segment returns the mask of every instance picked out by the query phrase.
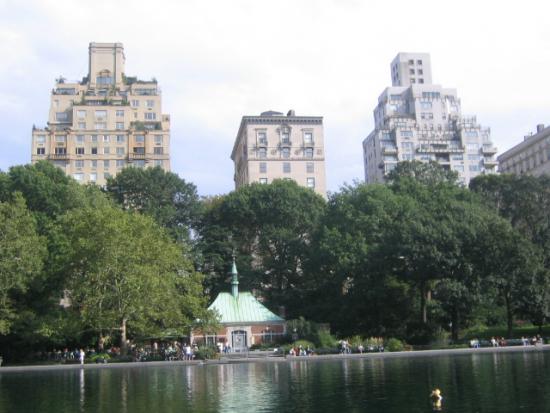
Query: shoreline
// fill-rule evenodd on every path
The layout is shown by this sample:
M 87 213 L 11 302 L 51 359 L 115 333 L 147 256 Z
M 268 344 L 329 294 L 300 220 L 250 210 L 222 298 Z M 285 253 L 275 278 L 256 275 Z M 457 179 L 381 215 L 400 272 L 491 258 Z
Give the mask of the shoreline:
M 305 356 L 267 357 L 263 358 L 249 357 L 225 359 L 182 361 L 123 362 L 119 363 L 95 364 L 68 364 L 34 365 L 12 366 L 0 367 L 0 376 L 4 373 L 20 373 L 65 370 L 92 370 L 126 368 L 199 366 L 251 363 L 289 363 L 297 361 L 305 361 L 310 362 L 332 360 L 367 359 L 399 358 L 452 356 L 463 355 L 500 353 L 533 352 L 550 351 L 550 344 L 539 346 L 523 346 L 501 347 L 472 348 L 406 351 L 394 352 L 382 352 L 346 354 L 337 354 Z

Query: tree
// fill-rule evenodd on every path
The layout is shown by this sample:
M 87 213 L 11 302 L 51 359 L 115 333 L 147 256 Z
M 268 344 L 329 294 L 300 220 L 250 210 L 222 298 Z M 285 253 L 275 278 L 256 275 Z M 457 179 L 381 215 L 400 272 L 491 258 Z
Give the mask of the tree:
M 190 227 L 197 217 L 199 205 L 196 187 L 173 173 L 164 171 L 160 166 L 153 168 L 125 168 L 114 177 L 107 180 L 107 192 L 120 204 L 126 209 L 136 211 L 152 217 L 158 224 L 168 229 L 171 234 L 177 239 L 188 240 Z
M 185 336 L 197 318 L 205 320 L 211 318 L 205 309 L 206 301 L 201 285 L 202 277 L 192 269 L 192 265 L 183 255 L 180 248 L 148 217 L 107 206 L 96 208 L 81 208 L 70 211 L 59 220 L 57 243 L 57 251 L 66 251 L 57 257 L 60 261 L 59 266 L 66 271 L 72 309 L 77 311 L 83 323 L 101 334 L 105 332 L 120 331 L 121 347 L 125 350 L 127 335 L 154 335 L 168 328 Z
M 16 320 L 18 315 L 14 308 L 14 294 L 25 292 L 32 281 L 41 271 L 45 254 L 45 247 L 42 239 L 37 235 L 35 221 L 27 210 L 23 197 L 19 194 L 13 194 L 13 202 L 0 202 L 0 334 L 8 333 L 12 324 Z
M 244 186 L 225 196 L 210 200 L 205 205 L 205 211 L 198 226 L 198 247 L 201 251 L 203 271 L 210 274 L 208 281 L 209 290 L 213 294 L 227 288 L 226 279 L 227 265 L 230 261 L 230 255 L 234 249 L 237 256 L 241 285 L 246 289 L 257 289 L 266 300 L 274 305 L 285 305 L 291 316 L 300 316 L 292 312 L 303 306 L 300 298 L 303 269 L 311 240 L 311 235 L 324 210 L 325 200 L 310 189 L 299 186 L 294 181 L 276 180 L 269 185 L 255 184 Z

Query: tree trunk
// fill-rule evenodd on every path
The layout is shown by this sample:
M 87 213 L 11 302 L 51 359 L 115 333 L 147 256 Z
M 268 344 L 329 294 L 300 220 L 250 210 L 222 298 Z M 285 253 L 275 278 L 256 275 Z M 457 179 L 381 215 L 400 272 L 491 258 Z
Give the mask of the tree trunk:
M 122 319 L 121 330 L 121 343 L 120 347 L 121 351 L 121 355 L 127 355 L 127 350 L 128 352 L 127 345 L 127 329 L 126 327 L 127 319 L 125 318 Z
M 511 338 L 512 336 L 513 324 L 513 315 L 511 303 L 511 300 L 508 294 L 505 294 L 506 311 L 507 319 L 507 337 L 505 338 Z
M 420 285 L 420 289 L 421 299 L 420 303 L 421 311 L 421 322 L 426 325 L 428 321 L 427 316 L 427 307 L 428 303 L 431 299 L 431 291 L 428 287 L 427 283 L 423 281 Z

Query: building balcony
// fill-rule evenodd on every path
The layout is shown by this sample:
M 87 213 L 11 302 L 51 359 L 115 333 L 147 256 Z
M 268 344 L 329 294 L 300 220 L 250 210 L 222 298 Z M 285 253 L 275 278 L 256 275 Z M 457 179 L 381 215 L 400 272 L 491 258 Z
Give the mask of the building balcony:
M 497 152 L 497 148 L 492 146 L 488 146 L 484 145 L 482 148 L 482 152 L 485 154 L 496 154 Z
M 128 158 L 131 162 L 131 160 L 142 160 L 146 159 L 147 155 L 144 153 L 130 153 L 128 154 Z
M 483 162 L 486 167 L 494 167 L 498 165 L 498 161 L 494 160 L 484 160 L 484 162 Z
M 61 154 L 62 153 L 56 153 L 58 154 L 53 153 L 55 154 L 50 154 L 48 155 L 48 159 L 55 160 L 68 160 L 69 158 L 69 154 L 65 153 Z
M 383 147 L 382 149 L 382 153 L 385 154 L 397 154 L 398 151 L 397 148 L 393 147 Z

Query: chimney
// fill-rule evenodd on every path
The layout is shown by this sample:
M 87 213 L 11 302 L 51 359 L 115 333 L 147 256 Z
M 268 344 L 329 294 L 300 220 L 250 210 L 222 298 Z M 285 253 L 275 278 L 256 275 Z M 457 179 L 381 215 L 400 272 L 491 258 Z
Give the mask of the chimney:
M 287 116 L 290 117 L 296 116 L 295 113 L 296 112 L 292 109 L 288 111 Z
M 538 133 L 542 132 L 544 130 L 545 126 L 544 124 L 538 124 L 536 128 L 537 132 Z

